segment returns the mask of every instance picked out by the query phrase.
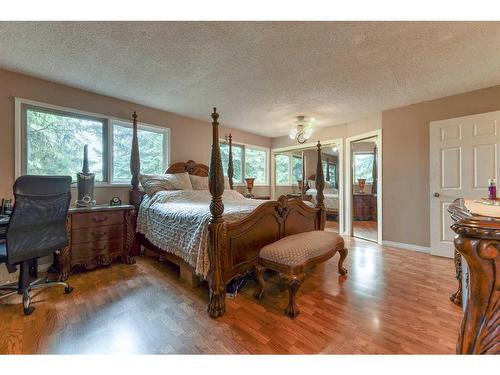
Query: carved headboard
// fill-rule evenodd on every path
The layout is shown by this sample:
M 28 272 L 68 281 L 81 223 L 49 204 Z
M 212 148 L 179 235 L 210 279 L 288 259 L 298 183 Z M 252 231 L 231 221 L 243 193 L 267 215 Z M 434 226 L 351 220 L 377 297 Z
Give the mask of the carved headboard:
M 199 164 L 192 160 L 185 162 L 178 162 L 171 165 L 164 173 L 182 173 L 187 172 L 192 175 L 203 177 L 207 177 L 209 172 L 209 167 L 204 164 Z

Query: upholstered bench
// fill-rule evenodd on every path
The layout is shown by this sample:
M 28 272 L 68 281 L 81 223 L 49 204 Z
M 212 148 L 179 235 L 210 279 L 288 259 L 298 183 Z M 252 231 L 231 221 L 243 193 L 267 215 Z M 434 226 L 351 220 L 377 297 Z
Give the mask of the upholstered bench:
M 289 293 L 289 302 L 285 312 L 289 317 L 294 318 L 299 314 L 299 310 L 295 302 L 295 296 L 304 278 L 305 271 L 309 268 L 326 261 L 333 256 L 337 251 L 341 254 L 338 262 L 338 271 L 341 275 L 345 275 L 347 271 L 343 266 L 343 262 L 347 256 L 348 252 L 344 245 L 344 239 L 339 235 L 331 232 L 321 231 L 311 231 L 285 237 L 262 248 L 259 254 L 258 263 L 255 269 L 257 280 L 259 284 L 259 288 L 255 295 L 258 300 L 262 299 L 265 284 L 263 276 L 264 269 L 270 269 L 278 272 L 287 280 Z

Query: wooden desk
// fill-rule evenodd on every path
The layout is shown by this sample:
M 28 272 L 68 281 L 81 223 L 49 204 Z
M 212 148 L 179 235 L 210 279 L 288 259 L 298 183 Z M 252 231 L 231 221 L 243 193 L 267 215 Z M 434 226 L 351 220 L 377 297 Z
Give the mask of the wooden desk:
M 107 205 L 100 205 L 89 208 L 70 208 L 68 212 L 67 227 L 69 246 L 62 250 L 55 253 L 55 261 L 51 269 L 59 274 L 59 280 L 66 280 L 73 269 L 78 268 L 88 270 L 100 266 L 109 265 L 114 259 L 119 258 L 127 264 L 135 264 L 135 259 L 129 254 L 135 235 L 132 226 L 131 217 L 134 213 L 134 207 L 130 205 L 111 206 Z
M 451 227 L 457 234 L 454 241 L 456 250 L 467 261 L 467 267 L 465 271 L 465 284 L 462 289 L 467 290 L 463 300 L 464 308 L 464 314 L 457 344 L 457 354 L 500 354 L 500 330 L 498 326 L 500 319 L 500 219 L 474 215 L 469 212 L 464 205 L 463 200 L 457 199 L 447 208 L 454 222 Z M 459 283 L 462 279 L 461 274 L 463 269 L 460 264 L 456 264 Z

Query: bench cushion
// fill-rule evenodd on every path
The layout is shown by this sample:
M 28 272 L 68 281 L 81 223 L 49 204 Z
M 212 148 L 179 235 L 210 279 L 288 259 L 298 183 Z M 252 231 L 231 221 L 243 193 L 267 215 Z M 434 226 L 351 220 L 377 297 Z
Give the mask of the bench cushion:
M 344 241 L 342 237 L 336 233 L 323 231 L 311 231 L 285 237 L 277 241 L 262 248 L 259 254 L 259 258 L 283 265 L 290 266 L 295 266 L 302 265 L 309 260 L 323 255 L 335 249 L 339 249 L 344 247 Z

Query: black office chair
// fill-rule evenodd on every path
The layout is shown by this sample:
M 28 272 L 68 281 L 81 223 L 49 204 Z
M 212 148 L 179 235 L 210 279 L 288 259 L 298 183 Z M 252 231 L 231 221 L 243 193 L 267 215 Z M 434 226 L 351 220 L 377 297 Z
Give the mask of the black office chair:
M 72 179 L 68 176 L 36 176 L 26 175 L 18 178 L 13 187 L 15 199 L 15 203 L 6 234 L 6 243 L 0 245 L 0 263 L 6 263 L 9 272 L 14 272 L 17 265 L 20 265 L 19 282 L 0 286 L 0 290 L 7 290 L 11 292 L 0 296 L 0 299 L 16 293 L 23 295 L 23 306 L 25 315 L 29 315 L 35 310 L 31 304 L 30 290 L 44 288 L 56 285 L 63 285 L 65 293 L 71 293 L 72 289 L 66 282 L 50 281 L 46 278 L 37 278 L 37 259 L 51 254 L 56 250 L 60 250 L 68 245 L 66 226 L 67 214 L 71 197 L 70 185 Z

